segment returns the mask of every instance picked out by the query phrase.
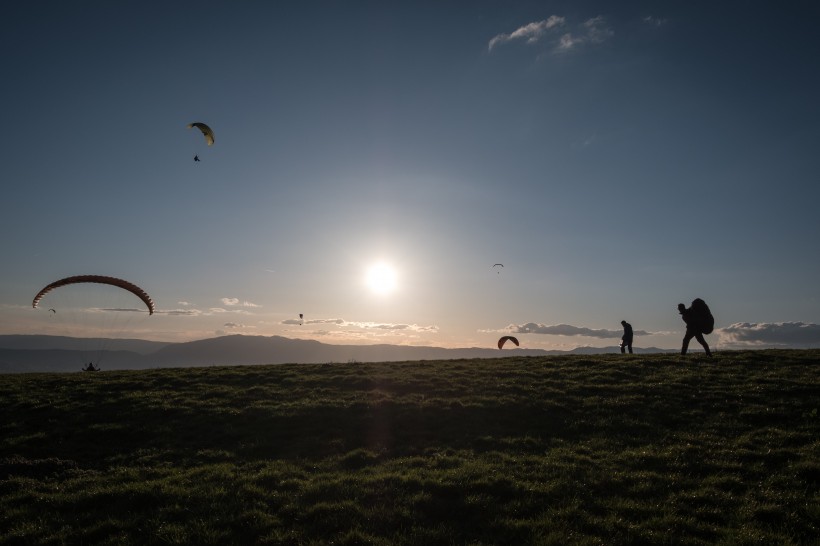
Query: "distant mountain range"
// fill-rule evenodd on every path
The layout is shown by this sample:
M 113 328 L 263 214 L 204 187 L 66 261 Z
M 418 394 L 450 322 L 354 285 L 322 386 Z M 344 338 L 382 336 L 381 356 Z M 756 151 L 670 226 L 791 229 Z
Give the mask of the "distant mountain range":
M 333 345 L 310 340 L 293 339 L 279 336 L 256 336 L 232 335 L 181 343 L 169 343 L 132 339 L 92 339 L 37 335 L 0 335 L 0 373 L 77 371 L 91 360 L 105 370 L 232 365 L 279 364 L 286 363 L 371 362 L 492 358 L 503 356 L 537 356 L 571 354 L 599 354 L 620 352 L 617 346 L 601 348 L 581 347 L 568 351 L 552 351 L 537 349 L 514 349 L 462 348 L 452 349 L 433 347 L 388 345 Z M 661 348 L 636 349 L 637 353 L 671 352 Z

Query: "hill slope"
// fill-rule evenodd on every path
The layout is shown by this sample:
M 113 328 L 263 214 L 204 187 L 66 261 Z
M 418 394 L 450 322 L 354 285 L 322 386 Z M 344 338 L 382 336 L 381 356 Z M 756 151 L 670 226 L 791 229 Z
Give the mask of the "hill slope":
M 820 407 L 820 351 L 721 352 L 712 360 L 691 355 L 519 357 L 446 361 L 223 367 L 112 372 L 97 374 L 21 374 L 4 376 L 0 388 L 0 521 L 2 543 L 234 544 L 273 543 L 411 544 L 534 543 L 814 544 L 820 531 Z

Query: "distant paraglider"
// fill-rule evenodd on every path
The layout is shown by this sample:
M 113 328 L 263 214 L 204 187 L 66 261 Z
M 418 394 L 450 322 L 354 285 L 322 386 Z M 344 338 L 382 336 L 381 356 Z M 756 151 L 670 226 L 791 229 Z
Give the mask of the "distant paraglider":
M 504 265 L 500 263 L 497 263 L 492 266 L 492 269 L 494 269 L 497 267 L 503 268 L 504 266 Z M 499 269 L 498 268 L 497 273 L 500 274 L 501 269 Z
M 195 122 L 187 125 L 189 129 L 195 128 L 199 129 L 205 138 L 207 146 L 212 146 L 215 141 L 214 134 L 211 128 L 207 125 L 203 123 L 199 122 Z M 198 154 L 195 154 L 193 158 L 194 162 L 202 162 Z
M 303 323 L 303 315 L 304 314 L 300 313 L 299 314 L 300 323 L 298 324 L 302 325 Z
M 516 337 L 512 336 L 502 336 L 498 341 L 498 349 L 502 349 L 504 345 L 508 340 L 512 342 L 517 346 L 519 346 L 519 342 Z
M 215 141 L 214 134 L 211 128 L 207 125 L 203 123 L 199 122 L 194 122 L 187 125 L 189 129 L 196 127 L 201 131 L 206 140 L 208 146 L 213 145 Z

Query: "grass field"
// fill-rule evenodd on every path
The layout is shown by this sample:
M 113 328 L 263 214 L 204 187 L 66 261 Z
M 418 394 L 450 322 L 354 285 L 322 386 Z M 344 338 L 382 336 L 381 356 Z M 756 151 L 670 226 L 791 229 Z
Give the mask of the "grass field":
M 0 384 L 0 544 L 727 544 L 820 544 L 820 351 L 719 352 L 713 360 L 696 355 L 611 355 L 406 362 L 402 363 L 254 366 L 90 373 L 2 375 Z

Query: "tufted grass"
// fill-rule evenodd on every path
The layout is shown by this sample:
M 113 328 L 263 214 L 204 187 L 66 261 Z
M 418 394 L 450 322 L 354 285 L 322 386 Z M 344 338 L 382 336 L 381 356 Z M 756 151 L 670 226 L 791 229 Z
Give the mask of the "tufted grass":
M 64 374 L 0 375 L 0 544 L 363 544 L 386 545 L 471 544 L 784 544 L 817 544 L 820 524 L 820 350 L 719 352 L 713 360 L 696 355 L 613 355 L 310 365 L 246 366 Z

